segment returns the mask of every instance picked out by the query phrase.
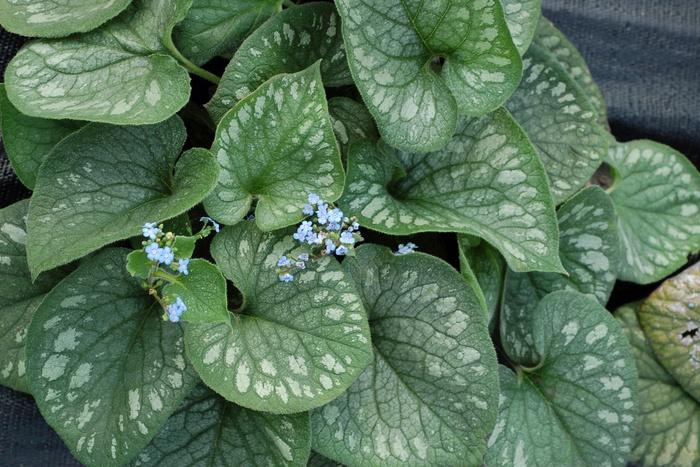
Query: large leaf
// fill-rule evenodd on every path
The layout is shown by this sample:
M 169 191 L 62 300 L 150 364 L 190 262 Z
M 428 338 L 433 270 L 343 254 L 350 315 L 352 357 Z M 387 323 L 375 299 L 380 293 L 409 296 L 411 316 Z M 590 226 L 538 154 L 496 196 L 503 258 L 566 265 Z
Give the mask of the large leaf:
M 187 103 L 190 94 L 189 75 L 168 52 L 168 47 L 172 44 L 170 35 L 174 25 L 185 16 L 191 0 L 134 0 L 133 4 L 121 15 L 99 28 L 87 33 L 74 35 L 61 39 L 33 41 L 24 46 L 8 65 L 5 75 L 7 93 L 10 100 L 22 113 L 31 116 L 54 119 L 75 119 L 120 124 L 147 124 L 161 122 L 174 114 Z
M 229 400 L 248 408 L 277 413 L 295 413 L 325 404 L 345 391 L 372 358 L 367 320 L 362 304 L 353 284 L 333 258 L 325 257 L 314 261 L 290 283 L 281 283 L 275 270 L 279 257 L 295 248 L 290 233 L 264 234 L 251 222 L 245 221 L 224 229 L 216 236 L 212 245 L 212 254 L 223 273 L 242 293 L 244 300 L 242 307 L 231 314 L 230 323 L 190 324 L 186 327 L 187 352 L 193 365 L 207 385 Z
M 337 5 L 343 21 L 343 33 L 351 72 L 369 110 L 376 119 L 381 135 L 390 145 L 406 151 L 430 151 L 438 149 L 447 143 L 457 127 L 459 114 L 479 116 L 498 108 L 517 87 L 522 71 L 520 56 L 511 39 L 499 0 L 487 0 L 476 2 L 455 1 L 424 2 L 400 0 L 338 0 Z M 445 60 L 440 69 L 439 60 Z
M 460 265 L 460 270 L 462 274 L 475 290 L 476 295 L 481 294 L 484 306 L 487 311 L 489 326 L 492 327 L 495 323 L 495 318 L 501 298 L 506 271 L 506 265 L 502 255 L 488 243 L 477 238 L 467 235 L 458 235 L 458 242 Z
M 535 35 L 539 22 L 541 22 L 541 6 L 542 0 L 501 0 L 504 10 L 506 21 L 514 43 L 521 55 L 524 55 L 528 49 Z
M 217 55 L 234 51 L 246 37 L 271 16 L 281 9 L 282 0 L 193 0 L 192 5 L 185 18 L 174 30 L 174 41 L 180 51 L 195 63 L 201 65 Z
M 27 254 L 33 277 L 41 272 L 77 259 L 109 243 L 140 234 L 141 226 L 146 222 L 159 222 L 179 215 L 200 202 L 215 185 L 218 172 L 216 161 L 210 153 L 202 149 L 192 149 L 177 158 L 186 137 L 184 125 L 178 116 L 154 126 L 114 126 L 92 123 L 61 141 L 48 156 L 39 171 L 29 211 Z
M 302 211 L 309 193 L 316 193 L 328 201 L 335 201 L 343 191 L 344 173 L 327 106 L 318 62 L 305 70 L 295 74 L 283 74 L 273 78 L 237 104 L 219 123 L 212 149 L 221 167 L 218 184 L 211 195 L 205 200 L 205 208 L 212 217 L 225 224 L 234 224 L 243 218 L 257 198 L 255 213 L 257 225 L 264 230 L 278 229 L 300 221 L 303 217 Z
M 632 348 L 639 374 L 639 418 L 637 435 L 632 458 L 645 466 L 694 467 L 700 464 L 700 405 L 678 385 L 657 360 L 651 347 L 642 330 L 637 318 L 638 305 L 629 305 L 616 310 L 615 316 L 620 322 Z
M 536 31 L 535 42 L 538 46 L 544 48 L 556 58 L 558 62 L 584 91 L 598 117 L 600 125 L 607 126 L 607 113 L 605 101 L 601 91 L 594 81 L 590 71 L 584 59 L 574 45 L 545 17 L 541 17 Z
M 615 319 L 592 297 L 569 291 L 557 291 L 545 297 L 528 320 L 531 332 L 527 341 L 503 340 L 505 351 L 512 361 L 519 366 L 516 373 L 505 367 L 500 368 L 501 394 L 498 421 L 490 438 L 485 464 L 497 466 L 577 466 L 624 465 L 633 443 L 636 426 L 637 373 L 629 345 Z M 533 367 L 517 358 L 520 345 L 529 346 L 538 357 L 537 365 Z
M 129 461 L 150 441 L 194 385 L 196 379 L 185 358 L 183 333 L 178 325 L 162 320 L 160 306 L 125 269 L 125 259 L 129 249 L 107 249 L 88 259 L 49 293 L 37 310 L 30 326 L 27 344 L 27 371 L 30 388 L 44 418 L 58 433 L 78 460 L 87 465 L 104 466 L 117 466 Z
M 28 189 L 33 189 L 39 167 L 50 151 L 59 141 L 81 127 L 83 123 L 66 120 L 51 120 L 26 116 L 17 110 L 7 98 L 4 85 L 0 84 L 0 105 L 2 141 L 7 155 L 18 178 Z
M 366 139 L 375 141 L 379 138 L 374 121 L 364 105 L 347 97 L 334 97 L 328 100 L 328 107 L 334 132 L 343 156 L 347 158 L 348 146 L 354 142 Z
M 419 253 L 395 257 L 387 248 L 372 245 L 359 247 L 356 258 L 346 260 L 343 266 L 357 284 L 370 317 L 374 359 L 347 392 L 312 414 L 313 450 L 346 465 L 478 465 L 486 449 L 485 440 L 495 421 L 498 388 L 496 355 L 489 338 L 485 315 L 475 295 L 456 271 L 438 258 Z
M 533 270 L 562 271 L 558 256 L 558 232 L 553 204 L 547 183 L 547 177 L 534 149 L 518 125 L 505 110 L 501 109 L 488 116 L 478 119 L 466 119 L 462 121 L 453 140 L 441 151 L 428 154 L 411 154 L 393 151 L 386 145 L 367 142 L 357 143 L 350 148 L 346 188 L 340 203 L 347 213 L 357 215 L 362 225 L 388 234 L 401 235 L 427 231 L 447 231 L 468 233 L 482 237 L 501 251 L 512 268 L 521 271 Z
M 643 302 L 639 314 L 639 320 L 659 361 L 685 391 L 700 402 L 700 261 L 673 278 L 667 280 Z
M 700 250 L 700 173 L 683 155 L 667 146 L 647 140 L 640 140 L 614 146 L 608 154 L 608 160 L 614 168 L 615 179 L 610 191 L 618 214 L 622 253 L 622 260 L 619 279 L 645 284 L 660 280 L 682 266 L 687 260 L 687 254 Z
M 54 271 L 41 275 L 37 281 L 32 282 L 26 260 L 25 246 L 26 242 L 26 230 L 25 221 L 29 201 L 23 200 L 0 210 L 0 349 L 0 384 L 7 386 L 19 391 L 28 392 L 26 378 L 26 354 L 25 350 L 27 329 L 35 311 L 46 295 L 60 279 L 63 275 L 62 271 Z
M 305 466 L 310 453 L 309 413 L 289 415 L 272 415 L 243 408 L 225 400 L 201 383 L 196 387 L 148 446 L 136 459 L 135 466 L 154 466 L 181 465 L 221 467 Z
M 559 62 L 556 56 L 546 48 L 533 43 L 524 57 L 524 74 L 522 82 L 506 105 L 523 128 L 538 151 L 548 175 L 555 200 L 560 203 L 582 188 L 601 163 L 612 141 L 612 136 L 597 122 L 597 114 L 586 93 Z
M 128 6 L 132 0 L 0 0 L 0 22 L 3 28 L 14 33 L 26 36 L 51 37 L 65 36 L 78 32 L 85 32 L 91 30 L 117 15 Z
M 589 187 L 578 193 L 559 208 L 558 213 L 560 237 L 560 257 L 567 274 L 534 272 L 526 273 L 515 273 L 511 271 L 507 272 L 502 310 L 501 333 L 510 334 L 510 340 L 523 339 L 529 332 L 528 316 L 532 314 L 542 298 L 549 293 L 558 290 L 572 290 L 591 295 L 596 298 L 601 305 L 605 305 L 614 286 L 619 260 L 619 241 L 617 229 L 617 219 L 610 197 L 599 187 Z M 536 356 L 531 353 L 518 355 L 518 359 L 532 361 Z
M 236 52 L 226 69 L 216 92 L 207 106 L 214 121 L 219 121 L 230 108 L 273 76 L 283 73 L 294 73 L 304 70 L 321 59 L 321 71 L 324 86 L 339 86 L 353 83 L 349 72 L 340 31 L 340 20 L 332 3 L 311 3 L 287 9 L 270 19 L 247 38 Z

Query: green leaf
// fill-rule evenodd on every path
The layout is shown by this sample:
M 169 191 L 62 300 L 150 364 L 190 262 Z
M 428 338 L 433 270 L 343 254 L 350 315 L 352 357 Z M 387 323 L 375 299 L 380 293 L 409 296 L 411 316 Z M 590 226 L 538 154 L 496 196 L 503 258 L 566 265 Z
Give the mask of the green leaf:
M 29 210 L 27 252 L 30 269 L 34 278 L 41 272 L 69 262 L 112 242 L 140 234 L 143 222 L 159 222 L 183 213 L 201 201 L 215 185 L 218 171 L 216 162 L 208 150 L 192 149 L 177 157 L 186 137 L 184 125 L 177 116 L 165 122 L 150 126 L 113 126 L 102 124 L 89 124 L 61 141 L 50 154 L 40 168 Z
M 607 127 L 607 113 L 605 101 L 601 91 L 594 81 L 590 71 L 584 59 L 574 45 L 567 39 L 563 33 L 556 28 L 552 22 L 545 17 L 541 17 L 534 40 L 537 45 L 545 49 L 557 59 L 557 61 L 584 91 L 598 117 L 598 121 L 602 126 Z
M 411 154 L 394 151 L 385 144 L 375 145 L 369 142 L 356 143 L 350 147 L 346 188 L 340 203 L 346 213 L 357 216 L 364 227 L 395 235 L 404 235 L 427 231 L 447 231 L 473 234 L 482 237 L 499 249 L 513 269 L 521 271 L 532 270 L 561 271 L 558 255 L 558 233 L 553 203 L 548 187 L 546 175 L 534 149 L 523 132 L 507 112 L 501 109 L 488 116 L 478 119 L 466 119 L 462 121 L 453 140 L 443 150 L 429 154 Z M 406 176 L 399 177 L 402 170 Z
M 144 279 L 148 278 L 151 272 L 152 264 L 143 250 L 135 250 L 128 254 L 126 268 L 132 277 Z
M 318 62 L 300 73 L 277 75 L 240 102 L 220 121 L 212 149 L 221 167 L 218 184 L 211 195 L 205 200 L 205 208 L 208 214 L 224 224 L 235 224 L 245 216 L 256 198 L 255 216 L 258 226 L 264 230 L 278 229 L 299 222 L 303 217 L 302 211 L 309 193 L 316 193 L 328 201 L 335 201 L 343 191 L 344 173 L 327 106 Z
M 364 105 L 347 97 L 334 97 L 328 100 L 328 104 L 329 112 L 335 136 L 340 146 L 341 152 L 344 157 L 347 156 L 349 145 L 357 141 L 367 139 L 375 141 L 379 138 L 374 121 Z
M 188 308 L 181 318 L 187 322 L 203 323 L 216 322 L 230 322 L 227 306 L 226 283 L 224 277 L 216 266 L 203 259 L 193 259 L 189 264 L 189 275 L 179 275 L 176 280 L 166 285 L 163 289 L 163 296 L 180 297 Z
M 327 257 L 312 261 L 291 283 L 281 283 L 276 272 L 276 264 L 280 256 L 295 248 L 290 233 L 263 233 L 251 222 L 246 221 L 222 230 L 213 241 L 212 254 L 223 273 L 241 292 L 244 298 L 243 306 L 232 314 L 230 323 L 190 324 L 186 327 L 186 348 L 191 362 L 206 384 L 229 400 L 248 408 L 276 413 L 295 413 L 325 404 L 345 391 L 372 358 L 367 320 L 362 304 L 353 284 L 334 259 Z
M 466 235 L 458 235 L 460 266 L 461 273 L 474 289 L 477 295 L 482 295 L 484 307 L 487 311 L 489 327 L 495 326 L 495 319 L 503 288 L 506 270 L 506 264 L 503 257 L 497 250 L 487 243 L 477 238 Z
M 485 465 L 591 466 L 602 465 L 624 465 L 631 448 L 636 427 L 637 374 L 630 348 L 616 320 L 592 297 L 569 291 L 558 291 L 547 295 L 529 318 L 530 332 L 527 340 L 503 341 L 506 353 L 515 364 L 523 364 L 518 358 L 519 346 L 528 346 L 538 358 L 537 367 L 518 367 L 517 374 L 504 367 L 500 370 L 501 392 L 498 420 L 489 442 Z
M 700 402 L 700 329 L 700 261 L 676 276 L 667 280 L 644 301 L 639 311 L 639 321 L 659 361 L 685 391 Z
M 457 272 L 440 259 L 419 253 L 395 257 L 386 247 L 367 245 L 358 248 L 356 257 L 344 261 L 343 266 L 356 282 L 370 316 L 374 359 L 349 390 L 327 405 L 312 413 L 313 450 L 346 465 L 478 465 L 486 449 L 485 440 L 495 421 L 498 388 L 496 355 L 489 338 L 485 315 L 475 295 Z
M 657 360 L 642 330 L 637 318 L 638 305 L 629 305 L 616 310 L 615 316 L 619 320 L 630 343 L 635 357 L 639 374 L 639 418 L 637 435 L 632 458 L 646 466 L 677 466 L 692 467 L 700 464 L 700 405 L 677 384 L 672 376 L 668 374 Z
M 178 258 L 191 258 L 194 252 L 194 251 L 198 237 L 194 236 L 187 236 L 177 235 L 173 244 L 173 248 Z
M 312 451 L 306 467 L 344 467 L 343 465 L 329 459 L 317 453 Z
M 609 191 L 619 217 L 619 225 L 622 253 L 622 262 L 619 277 L 623 280 L 644 284 L 654 282 L 662 279 L 686 263 L 688 254 L 700 250 L 700 173 L 683 155 L 667 146 L 647 140 L 641 140 L 615 145 L 608 154 L 608 161 L 614 168 L 615 181 Z
M 56 430 L 76 458 L 85 465 L 116 466 L 128 462 L 148 443 L 193 387 L 196 379 L 185 359 L 183 334 L 180 326 L 161 319 L 162 309 L 125 269 L 127 249 L 107 249 L 81 263 L 77 270 L 65 279 L 48 294 L 36 312 L 29 329 L 27 345 L 27 374 L 31 391 L 45 420 Z
M 223 399 L 204 385 L 200 383 L 185 400 L 182 405 L 171 417 L 160 432 L 141 453 L 134 464 L 139 467 L 177 465 L 234 466 L 305 466 L 310 452 L 309 413 L 286 415 L 273 415 L 254 411 L 238 406 Z
M 27 329 L 35 311 L 46 295 L 62 277 L 64 272 L 59 270 L 41 275 L 37 281 L 32 282 L 26 260 L 25 246 L 26 242 L 26 229 L 25 222 L 28 205 L 28 200 L 23 200 L 0 210 L 0 349 L 0 384 L 22 392 L 28 392 L 26 377 L 26 360 L 25 349 Z
M 0 0 L 0 15 L 2 27 L 13 33 L 26 36 L 43 37 L 55 37 L 66 36 L 78 32 L 85 32 L 95 28 L 117 15 L 128 6 L 132 0 L 21 0 Z
M 561 290 L 570 290 L 592 295 L 602 305 L 606 304 L 615 282 L 619 261 L 619 241 L 617 229 L 617 219 L 610 197 L 599 187 L 589 187 L 579 192 L 560 207 L 558 213 L 560 237 L 559 244 L 559 255 L 568 275 L 542 272 L 516 273 L 509 271 L 506 276 L 501 325 L 502 335 L 509 334 L 509 340 L 524 339 L 529 332 L 529 324 L 527 319 L 534 311 L 539 301 L 550 292 Z M 519 354 L 518 359 L 534 364 L 535 355 L 531 353 Z
M 348 61 L 353 78 L 370 112 L 377 122 L 381 136 L 392 146 L 407 151 L 432 151 L 440 148 L 448 142 L 457 127 L 459 114 L 477 116 L 490 112 L 503 104 L 515 89 L 521 77 L 522 65 L 519 54 L 512 41 L 498 0 L 486 0 L 478 2 L 424 2 L 400 0 L 338 0 L 337 5 L 343 21 L 343 35 L 347 49 Z M 441 59 L 445 61 L 441 69 L 436 61 Z
M 260 27 L 243 42 L 228 65 L 215 94 L 206 106 L 214 121 L 219 121 L 228 110 L 270 78 L 279 74 L 301 72 L 320 60 L 321 74 L 323 78 L 323 85 L 331 87 L 352 84 L 352 79 L 348 70 L 344 48 L 340 32 L 340 20 L 332 4 L 319 2 L 296 6 L 285 10 L 273 17 Z
M 0 83 L 0 105 L 2 138 L 6 153 L 18 178 L 28 189 L 33 189 L 39 167 L 50 151 L 61 139 L 83 126 L 82 122 L 50 120 L 26 116 L 17 110 L 7 98 L 4 85 Z
M 60 39 L 33 41 L 24 46 L 8 65 L 5 75 L 5 83 L 9 100 L 23 113 L 30 116 L 53 119 L 73 119 L 132 125 L 158 123 L 172 116 L 187 103 L 190 94 L 189 75 L 168 52 L 172 27 L 185 16 L 191 0 L 135 0 L 126 11 L 97 30 Z
M 524 77 L 519 87 L 508 102 L 507 107 L 525 131 L 538 151 L 548 175 L 554 197 L 557 204 L 565 200 L 583 187 L 601 163 L 613 139 L 603 126 L 598 123 L 595 110 L 588 98 L 587 94 L 567 72 L 552 53 L 533 42 L 524 58 Z
M 541 6 L 542 0 L 501 0 L 502 2 L 506 21 L 514 43 L 518 50 L 521 56 L 527 51 L 533 39 L 538 28 L 538 23 L 542 22 L 541 15 Z
M 281 9 L 282 0 L 193 0 L 192 5 L 185 18 L 174 30 L 174 41 L 180 51 L 198 65 L 203 64 L 218 55 L 234 51 L 249 34 L 254 31 L 271 16 Z

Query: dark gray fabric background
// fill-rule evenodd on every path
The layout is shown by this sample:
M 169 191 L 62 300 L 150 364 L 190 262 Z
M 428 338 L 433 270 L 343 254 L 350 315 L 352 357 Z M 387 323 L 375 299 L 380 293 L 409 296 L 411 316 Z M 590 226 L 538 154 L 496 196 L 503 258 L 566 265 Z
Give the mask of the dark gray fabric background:
M 543 0 L 544 11 L 582 52 L 606 98 L 612 130 L 619 140 L 650 138 L 666 143 L 683 152 L 700 166 L 700 8 L 697 0 Z M 59 467 L 79 465 L 52 430 L 44 423 L 30 396 L 25 395 L 0 387 L 0 466 Z M 4 153 L 0 150 L 0 208 L 25 197 L 29 194 L 14 177 Z M 0 72 L 4 72 L 4 64 L 15 54 L 21 40 L 2 31 L 0 35 Z

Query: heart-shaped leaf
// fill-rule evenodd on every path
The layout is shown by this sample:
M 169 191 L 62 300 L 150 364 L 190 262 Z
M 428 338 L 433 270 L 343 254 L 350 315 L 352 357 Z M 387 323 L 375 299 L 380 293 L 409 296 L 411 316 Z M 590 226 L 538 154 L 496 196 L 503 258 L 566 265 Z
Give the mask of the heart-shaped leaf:
M 374 121 L 364 105 L 347 97 L 334 97 L 328 100 L 328 106 L 335 137 L 340 146 L 341 152 L 344 157 L 347 157 L 349 145 L 356 141 L 367 139 L 375 141 L 379 138 Z
M 37 281 L 32 282 L 26 260 L 25 246 L 26 242 L 26 230 L 25 221 L 29 201 L 23 200 L 0 210 L 0 349 L 0 384 L 19 391 L 28 392 L 26 377 L 26 355 L 25 351 L 27 330 L 35 311 L 46 295 L 63 276 L 65 271 L 54 271 L 41 275 Z
M 0 22 L 4 28 L 11 32 L 25 36 L 44 37 L 56 37 L 65 36 L 78 32 L 85 32 L 91 30 L 117 15 L 130 4 L 132 0 L 0 0 Z
M 303 4 L 287 9 L 276 15 L 250 35 L 236 52 L 226 69 L 216 92 L 207 106 L 208 110 L 214 121 L 219 121 L 228 110 L 270 78 L 278 74 L 300 72 L 321 60 L 321 73 L 324 86 L 337 86 L 351 84 L 352 80 L 348 68 L 343 44 L 340 32 L 340 20 L 332 3 L 318 3 Z
M 186 104 L 190 96 L 189 74 L 169 53 L 172 47 L 171 30 L 185 15 L 192 0 L 135 0 L 124 13 L 96 30 L 60 39 L 33 41 L 24 46 L 8 65 L 5 75 L 7 93 L 10 100 L 22 113 L 30 116 L 54 119 L 76 119 L 128 125 L 158 123 L 170 117 Z
M 531 315 L 525 318 L 529 321 L 530 331 L 527 340 L 504 340 L 503 345 L 510 360 L 519 365 L 516 373 L 505 367 L 500 370 L 501 392 L 498 420 L 488 443 L 489 447 L 485 465 L 536 465 L 545 466 L 624 465 L 633 443 L 636 426 L 637 373 L 630 347 L 616 320 L 592 297 L 569 291 L 557 291 L 546 296 Z M 539 358 L 535 367 L 518 359 L 519 346 L 526 346 Z
M 553 53 L 535 42 L 530 47 L 523 60 L 524 68 L 523 80 L 506 105 L 523 128 L 538 151 L 548 175 L 554 197 L 558 204 L 563 201 L 583 187 L 601 163 L 613 139 L 603 126 L 598 123 L 596 112 L 586 93 L 569 74 Z
M 133 464 L 137 467 L 175 465 L 240 466 L 305 466 L 310 452 L 309 414 L 275 415 L 249 410 L 227 401 L 200 383 L 184 401 L 182 405 L 170 418 L 159 433 L 141 453 Z
M 473 234 L 483 238 L 500 250 L 513 269 L 521 271 L 533 270 L 562 271 L 558 256 L 558 232 L 554 209 L 544 169 L 527 137 L 507 111 L 500 109 L 488 116 L 478 119 L 466 119 L 462 121 L 453 140 L 441 151 L 428 154 L 411 154 L 395 151 L 383 144 L 376 145 L 369 142 L 356 143 L 350 148 L 346 188 L 340 203 L 344 211 L 356 215 L 364 227 L 395 235 L 404 235 L 427 231 L 447 231 Z
M 486 242 L 468 235 L 458 235 L 458 243 L 461 273 L 474 289 L 477 295 L 481 294 L 484 306 L 487 311 L 490 329 L 495 325 L 495 318 L 501 298 L 506 271 L 506 264 L 502 255 L 494 248 Z
M 193 0 L 192 5 L 183 21 L 177 25 L 174 31 L 174 41 L 180 51 L 195 63 L 199 65 L 207 62 L 215 56 L 234 51 L 249 34 L 254 31 L 271 16 L 281 9 L 282 0 Z
M 0 84 L 0 104 L 2 140 L 8 158 L 16 175 L 27 188 L 33 189 L 39 167 L 50 151 L 60 140 L 82 127 L 84 123 L 67 120 L 52 120 L 26 116 L 17 110 L 7 98 L 4 85 Z
M 545 17 L 541 17 L 537 29 L 536 35 L 534 40 L 537 45 L 545 49 L 555 57 L 557 61 L 583 90 L 597 115 L 599 123 L 607 128 L 607 111 L 605 101 L 601 91 L 594 81 L 590 71 L 584 59 L 574 45 Z
M 353 284 L 333 258 L 325 257 L 314 261 L 290 283 L 281 282 L 276 272 L 277 260 L 295 247 L 291 236 L 280 233 L 262 233 L 253 222 L 246 221 L 224 229 L 214 238 L 212 254 L 223 273 L 241 292 L 244 299 L 242 307 L 231 314 L 230 323 L 188 324 L 186 331 L 187 352 L 191 362 L 206 384 L 229 400 L 248 408 L 277 413 L 295 413 L 325 404 L 345 391 L 367 365 L 371 355 L 367 320 L 362 304 Z
M 49 293 L 36 311 L 29 329 L 27 344 L 27 374 L 31 391 L 45 420 L 56 430 L 78 460 L 87 465 L 112 466 L 122 465 L 134 457 L 149 442 L 195 384 L 196 379 L 185 358 L 183 333 L 179 326 L 161 319 L 161 308 L 125 269 L 125 259 L 129 249 L 108 249 L 82 262 L 80 266 Z
M 638 305 L 629 305 L 616 310 L 615 316 L 620 322 L 632 348 L 639 374 L 639 419 L 636 440 L 632 458 L 646 466 L 684 466 L 691 467 L 700 464 L 700 404 L 683 390 L 657 360 L 651 347 L 642 330 L 637 318 Z
M 608 153 L 608 161 L 614 168 L 614 181 L 610 191 L 619 219 L 622 259 L 619 276 L 623 280 L 646 284 L 662 279 L 686 263 L 688 253 L 700 250 L 700 173 L 683 155 L 667 146 L 649 140 L 640 140 L 616 145 Z
M 527 51 L 535 35 L 541 16 L 541 0 L 501 0 L 503 5 L 506 21 L 514 43 L 518 50 L 521 56 Z
M 639 314 L 639 320 L 658 360 L 684 390 L 700 402 L 700 261 L 676 276 L 667 280 L 643 302 Z
M 521 78 L 522 64 L 507 27 L 499 0 L 487 0 L 476 2 L 422 2 L 398 0 L 337 0 L 338 11 L 343 20 L 343 33 L 351 72 L 369 110 L 376 120 L 382 137 L 391 145 L 404 151 L 434 151 L 448 143 L 457 126 L 459 114 L 477 116 L 485 114 L 497 108 L 511 95 Z
M 180 297 L 187 306 L 187 310 L 182 317 L 182 321 L 199 323 L 216 322 L 229 322 L 230 318 L 227 308 L 226 282 L 223 276 L 216 266 L 203 259 L 195 259 L 190 261 L 188 268 L 190 272 L 186 275 L 181 275 L 163 288 L 163 296 Z
M 357 284 L 370 317 L 374 359 L 349 390 L 330 403 L 312 413 L 313 450 L 346 465 L 478 465 L 486 449 L 485 440 L 495 421 L 498 385 L 496 356 L 489 338 L 485 315 L 474 293 L 455 270 L 437 258 L 419 253 L 395 257 L 386 247 L 370 245 L 358 248 L 356 257 L 345 260 L 343 266 Z
M 40 168 L 29 210 L 27 254 L 33 277 L 44 271 L 69 262 L 112 242 L 140 234 L 143 222 L 159 222 L 183 213 L 201 201 L 215 185 L 218 174 L 217 163 L 208 151 L 201 149 L 192 149 L 178 157 L 186 136 L 184 125 L 177 116 L 165 122 L 150 126 L 114 126 L 93 123 L 86 126 L 61 141 L 51 152 Z
M 285 74 L 274 77 L 237 104 L 220 122 L 211 151 L 215 154 L 221 167 L 218 184 L 211 195 L 205 200 L 205 207 L 209 215 L 226 224 L 234 224 L 242 219 L 251 207 L 253 200 L 257 199 L 255 214 L 257 225 L 264 230 L 278 229 L 300 221 L 303 217 L 302 211 L 309 193 L 316 193 L 328 201 L 335 201 L 343 191 L 344 173 L 327 106 L 318 62 L 305 70 L 295 74 Z
M 579 192 L 560 207 L 558 213 L 560 237 L 559 246 L 559 254 L 567 274 L 534 272 L 526 273 L 516 273 L 511 270 L 506 274 L 505 289 L 502 311 L 501 332 L 510 335 L 511 341 L 527 338 L 530 332 L 528 318 L 534 311 L 539 301 L 548 293 L 559 290 L 571 290 L 594 296 L 602 306 L 606 304 L 614 285 L 619 261 L 619 239 L 617 229 L 617 218 L 610 197 L 599 187 L 589 187 Z M 518 353 L 518 359 L 535 364 L 536 355 L 532 353 Z

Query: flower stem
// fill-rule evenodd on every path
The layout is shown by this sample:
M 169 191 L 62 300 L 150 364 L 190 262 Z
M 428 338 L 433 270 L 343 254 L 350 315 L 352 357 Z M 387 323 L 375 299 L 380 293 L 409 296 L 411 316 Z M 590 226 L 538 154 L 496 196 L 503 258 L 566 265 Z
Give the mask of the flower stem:
M 214 84 L 219 84 L 220 78 L 212 73 L 194 64 L 181 53 L 173 43 L 172 39 L 165 41 L 165 46 L 175 59 L 191 73 L 200 77 Z

